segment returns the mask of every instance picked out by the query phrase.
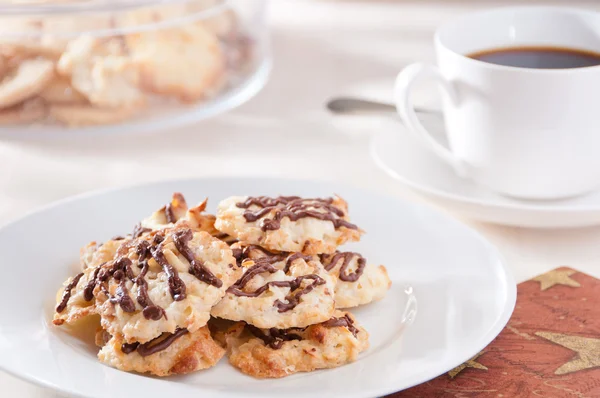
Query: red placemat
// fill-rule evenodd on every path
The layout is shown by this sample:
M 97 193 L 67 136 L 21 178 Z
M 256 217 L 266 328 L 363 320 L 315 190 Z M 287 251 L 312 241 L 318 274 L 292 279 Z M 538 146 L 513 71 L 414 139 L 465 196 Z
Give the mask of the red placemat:
M 564 266 L 518 285 L 516 308 L 507 326 L 493 342 L 473 358 L 449 372 L 421 385 L 389 396 L 394 398 L 407 397 L 459 398 L 480 397 L 600 397 L 600 280 Z

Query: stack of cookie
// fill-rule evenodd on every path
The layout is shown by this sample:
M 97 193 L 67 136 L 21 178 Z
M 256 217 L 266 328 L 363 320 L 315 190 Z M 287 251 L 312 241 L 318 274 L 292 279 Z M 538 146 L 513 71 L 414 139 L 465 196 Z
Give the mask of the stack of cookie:
M 384 267 L 371 265 L 358 253 L 337 251 L 338 246 L 348 241 L 358 241 L 362 231 L 349 221 L 346 203 L 339 197 L 324 199 L 304 199 L 297 197 L 232 197 L 220 202 L 216 217 L 205 213 L 206 201 L 189 210 L 181 194 L 175 194 L 171 202 L 140 223 L 131 235 L 116 238 L 102 245 L 90 244 L 82 250 L 82 273 L 66 281 L 58 300 L 54 324 L 72 324 L 86 315 L 100 314 L 101 326 L 96 341 L 102 348 L 98 356 L 102 362 L 126 371 L 148 372 L 161 376 L 195 371 L 212 366 L 227 353 L 231 364 L 247 374 L 257 377 L 281 377 L 298 372 L 339 366 L 352 361 L 368 346 L 368 333 L 356 321 L 353 315 L 340 309 L 361 305 L 383 297 L 391 284 Z
M 339 309 L 357 306 L 381 298 L 389 288 L 390 282 L 384 267 L 371 265 L 358 253 L 337 251 L 338 246 L 348 241 L 358 241 L 362 231 L 349 221 L 346 203 L 339 197 L 324 199 L 304 199 L 297 197 L 232 197 L 220 202 L 215 225 L 218 230 L 240 241 L 232 246 L 236 260 L 245 273 L 227 292 L 225 296 L 211 311 L 212 315 L 224 319 L 243 322 L 230 329 L 223 338 L 217 333 L 218 340 L 226 342 L 230 352 L 229 361 L 244 373 L 257 377 L 282 377 L 296 372 L 335 367 L 355 360 L 360 352 L 368 348 L 368 334 L 356 321 L 353 315 Z
M 203 214 L 205 203 L 189 210 L 182 195 L 174 195 L 172 201 L 136 226 L 130 235 L 117 236 L 103 244 L 92 242 L 81 250 L 81 272 L 66 281 L 58 296 L 54 324 L 78 326 L 83 317 L 94 323 L 97 318 L 89 315 L 99 315 L 100 323 L 95 342 L 102 347 L 98 355 L 102 362 L 122 370 L 153 374 L 159 376 L 188 373 L 213 366 L 225 355 L 225 349 L 214 341 L 207 326 L 211 308 L 221 300 L 228 288 L 242 276 L 242 270 L 238 267 L 228 244 L 214 237 L 208 232 L 215 219 Z

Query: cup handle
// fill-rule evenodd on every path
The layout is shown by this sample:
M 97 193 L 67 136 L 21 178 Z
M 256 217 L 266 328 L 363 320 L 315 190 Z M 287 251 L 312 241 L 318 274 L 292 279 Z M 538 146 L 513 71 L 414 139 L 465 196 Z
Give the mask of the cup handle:
M 466 177 L 467 171 L 465 163 L 447 148 L 437 142 L 421 123 L 414 109 L 412 101 L 412 91 L 413 85 L 421 79 L 430 79 L 436 81 L 453 103 L 457 103 L 457 94 L 453 85 L 442 76 L 437 67 L 431 65 L 420 63 L 413 63 L 404 68 L 398 75 L 395 82 L 394 95 L 396 108 L 402 120 L 409 130 L 413 133 L 440 158 L 454 169 L 457 174 L 461 177 Z

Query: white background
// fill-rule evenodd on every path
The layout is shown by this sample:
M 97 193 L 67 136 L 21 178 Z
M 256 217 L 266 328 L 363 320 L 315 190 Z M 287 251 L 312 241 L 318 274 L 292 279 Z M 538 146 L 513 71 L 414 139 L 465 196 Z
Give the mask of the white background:
M 416 60 L 433 61 L 432 35 L 435 27 L 448 18 L 476 9 L 526 3 L 513 1 L 361 1 L 273 0 L 271 14 L 275 59 L 274 72 L 266 88 L 253 100 L 231 113 L 188 128 L 149 135 L 128 135 L 89 139 L 84 136 L 69 140 L 20 143 L 0 143 L 0 224 L 11 220 L 36 207 L 80 192 L 162 179 L 197 176 L 233 175 L 270 176 L 324 180 L 333 179 L 419 201 L 376 168 L 369 156 L 368 147 L 370 135 L 381 122 L 375 118 L 330 116 L 322 106 L 329 97 L 346 93 L 358 94 L 391 101 L 391 84 L 397 72 L 405 65 Z M 518 282 L 565 264 L 600 278 L 600 228 L 555 231 L 518 229 L 487 225 L 465 221 L 486 235 L 503 252 Z M 0 372 L 0 395 L 4 397 L 59 397 L 52 392 L 30 385 Z M 600 5 L 594 1 L 549 2 L 600 10 Z M 421 94 L 421 102 L 436 104 L 425 89 Z

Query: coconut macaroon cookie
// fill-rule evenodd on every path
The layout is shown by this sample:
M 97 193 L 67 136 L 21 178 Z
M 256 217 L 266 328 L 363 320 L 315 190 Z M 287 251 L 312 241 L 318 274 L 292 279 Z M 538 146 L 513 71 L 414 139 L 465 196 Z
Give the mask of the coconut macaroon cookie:
M 103 243 L 99 243 L 92 241 L 80 249 L 80 263 L 83 271 L 89 268 L 94 268 L 104 263 L 112 260 L 116 254 L 118 249 L 123 243 L 127 243 L 131 238 L 127 237 L 116 236 L 109 240 Z
M 171 201 L 147 217 L 142 220 L 136 228 L 138 235 L 174 226 L 187 227 L 195 231 L 205 231 L 216 237 L 221 237 L 225 235 L 217 230 L 214 225 L 216 220 L 214 215 L 206 213 L 207 199 L 201 202 L 195 207 L 189 208 L 184 196 L 180 193 L 173 193 Z
M 358 253 L 350 252 L 338 252 L 331 254 L 322 254 L 319 257 L 323 265 L 328 272 L 336 277 L 335 296 L 336 308 L 346 308 L 353 307 L 369 303 L 383 298 L 391 286 L 391 281 L 388 276 L 386 268 L 382 265 L 378 266 L 368 263 L 366 259 Z
M 94 241 L 89 243 L 80 249 L 80 264 L 82 272 L 75 276 L 67 279 L 57 294 L 57 304 L 53 322 L 56 325 L 71 324 L 89 315 L 96 313 L 95 300 L 93 293 L 95 282 L 100 266 L 112 260 L 123 243 L 127 243 L 130 238 L 115 237 L 114 238 L 102 244 Z
M 144 105 L 146 98 L 139 86 L 140 82 L 139 67 L 128 55 L 121 38 L 93 37 L 89 35 L 83 35 L 73 40 L 69 41 L 56 66 L 57 71 L 60 75 L 69 79 L 72 87 L 87 98 L 91 104 L 103 109 L 122 110 L 138 108 Z M 96 109 L 91 107 L 68 107 L 67 109 L 91 110 Z
M 92 291 L 93 287 L 90 281 L 95 278 L 97 267 L 88 267 L 82 272 L 66 280 L 56 296 L 57 302 L 53 319 L 53 324 L 59 326 L 65 324 L 72 324 L 83 318 L 96 313 L 95 300 Z
M 254 245 L 243 248 L 238 242 L 232 246 L 235 255 L 244 274 L 227 290 L 227 295 L 210 311 L 213 316 L 235 321 L 244 321 L 260 328 L 277 328 L 302 327 L 324 321 L 330 318 L 335 309 L 334 296 L 335 279 L 324 270 L 318 259 L 298 253 L 273 253 Z
M 31 59 L 23 61 L 19 66 L 12 70 L 8 75 L 3 77 L 0 82 L 0 108 L 6 108 L 19 103 L 27 99 L 32 97 L 42 91 L 46 87 L 54 76 L 54 62 L 46 59 L 38 58 L 40 59 Z
M 257 197 L 235 196 L 224 200 L 219 204 L 217 213 L 216 228 L 222 232 L 234 237 L 245 243 L 259 245 L 270 250 L 293 252 L 301 252 L 307 254 L 332 253 L 336 250 L 337 246 L 349 241 L 358 241 L 362 232 L 357 226 L 349 222 L 346 202 L 339 197 L 320 199 L 305 199 L 295 196 L 282 196 L 273 198 L 264 196 Z
M 101 267 L 95 278 L 94 293 L 97 311 L 101 316 L 102 327 L 112 336 L 121 335 L 126 343 L 145 343 L 164 333 L 173 333 L 179 328 L 186 328 L 191 334 L 206 324 L 210 316 L 210 310 L 223 296 L 228 287 L 241 277 L 242 270 L 235 266 L 235 259 L 229 246 L 205 232 L 194 232 L 188 228 L 176 227 L 150 233 L 121 246 L 115 259 Z
M 355 361 L 360 353 L 369 347 L 368 340 L 369 336 L 366 330 L 357 324 L 352 314 L 336 311 L 333 317 L 324 322 L 304 328 L 278 329 L 265 330 L 254 327 L 241 322 L 237 323 L 225 332 L 217 332 L 215 338 L 227 347 L 230 363 L 244 373 L 257 378 L 281 378 L 299 372 L 309 372 L 317 369 L 334 368 Z
M 144 344 L 135 343 L 131 344 L 124 343 L 122 337 L 112 337 L 108 334 L 109 341 L 103 342 L 103 347 L 98 354 L 99 361 L 123 371 L 133 371 L 141 373 L 150 373 L 157 376 L 167 376 L 175 374 L 185 374 L 214 366 L 225 354 L 225 350 L 213 340 L 206 325 L 192 333 L 180 328 L 173 333 L 166 333 Z M 106 334 L 103 330 L 99 334 Z
M 176 192 L 172 195 L 171 201 L 154 212 L 149 216 L 143 219 L 140 223 L 141 228 L 148 230 L 146 232 L 153 230 L 159 230 L 171 226 L 181 219 L 185 217 L 188 210 L 188 206 L 184 196 L 180 193 Z
M 183 101 L 194 101 L 209 95 L 218 85 L 225 71 L 226 61 L 217 37 L 209 30 L 197 23 L 178 27 L 128 34 L 124 38 L 132 60 L 139 68 L 141 78 L 140 83 L 144 90 L 157 94 L 168 95 L 176 97 Z

